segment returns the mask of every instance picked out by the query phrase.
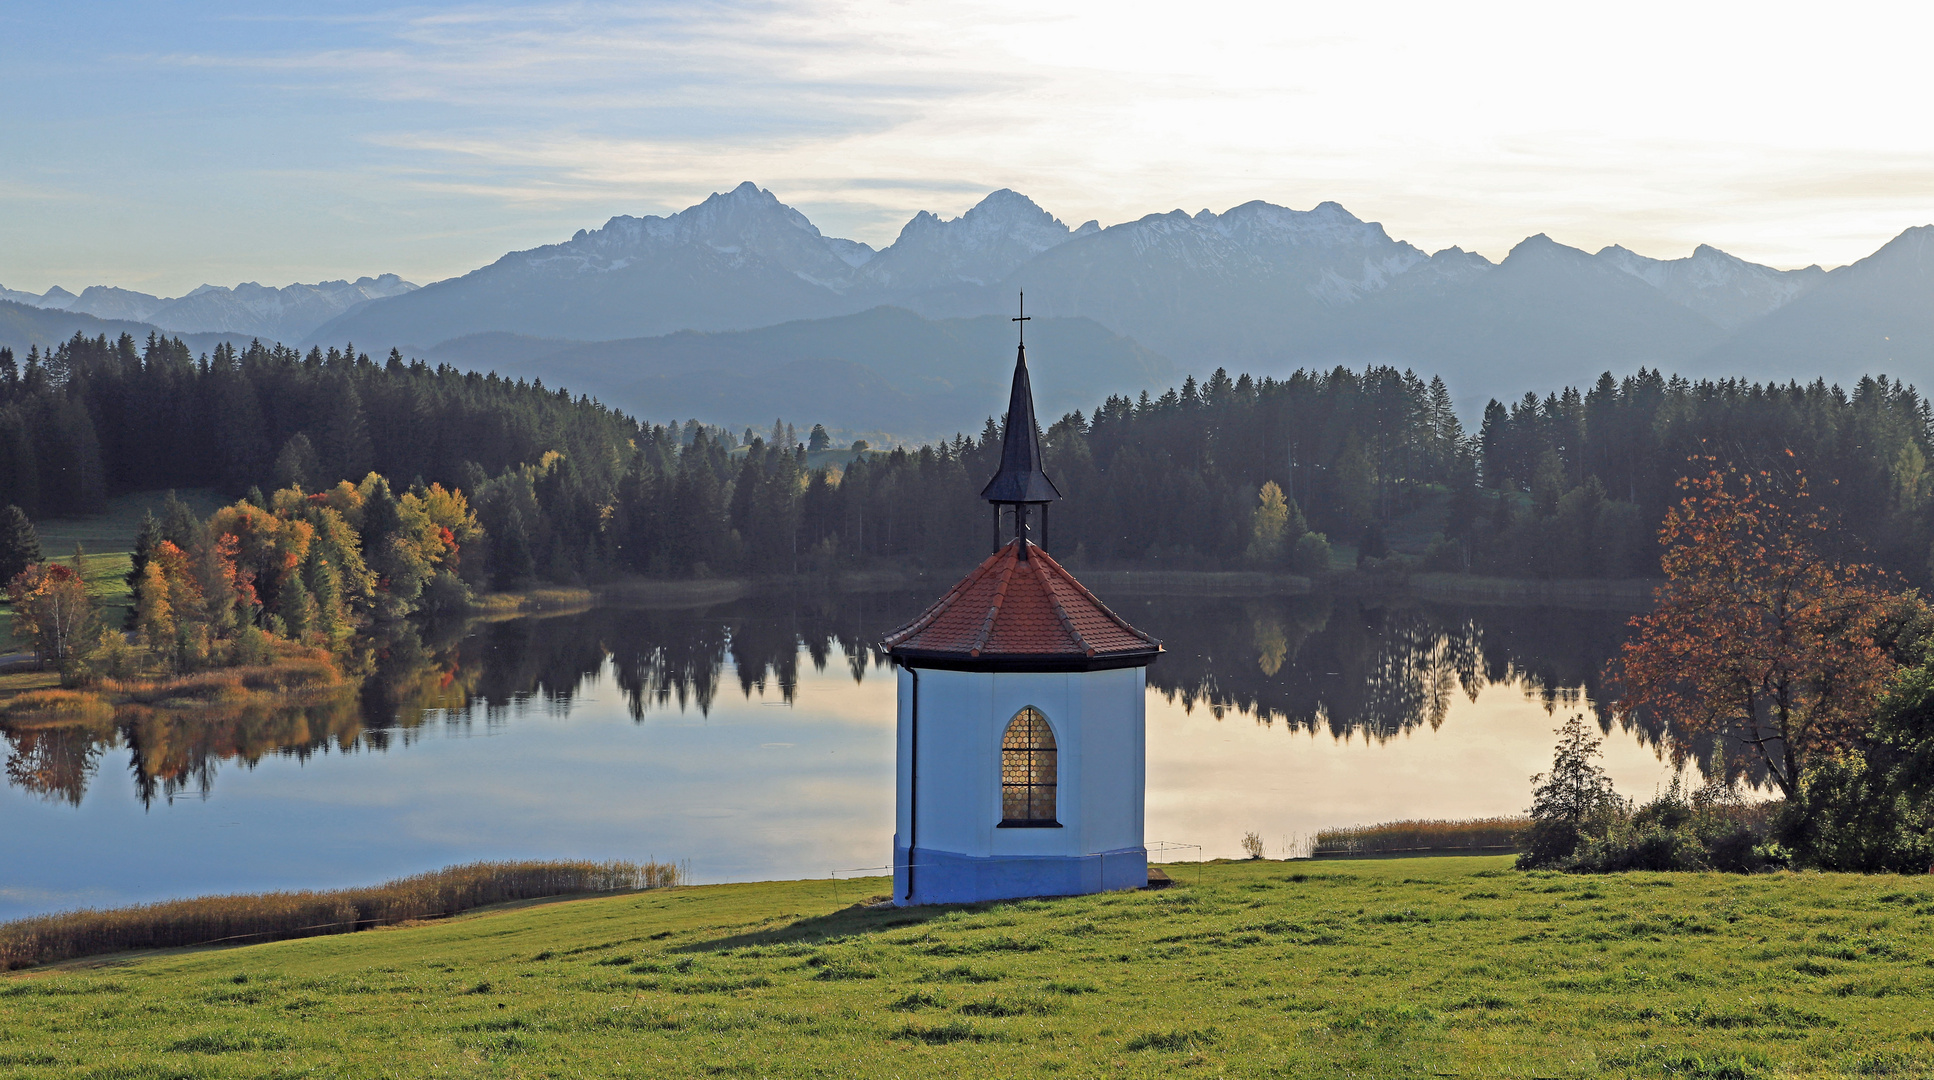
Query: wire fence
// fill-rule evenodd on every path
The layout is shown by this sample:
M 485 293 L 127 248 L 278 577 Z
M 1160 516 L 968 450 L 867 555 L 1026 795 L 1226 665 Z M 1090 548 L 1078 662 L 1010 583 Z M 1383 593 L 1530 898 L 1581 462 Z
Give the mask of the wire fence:
M 1192 851 L 1194 855 L 1192 861 L 1194 868 L 1189 884 L 1199 884 L 1203 857 L 1203 847 L 1198 844 L 1164 841 L 1153 841 L 1146 844 L 1150 864 L 1160 863 L 1173 866 L 1183 861 L 1180 857 L 1180 853 Z

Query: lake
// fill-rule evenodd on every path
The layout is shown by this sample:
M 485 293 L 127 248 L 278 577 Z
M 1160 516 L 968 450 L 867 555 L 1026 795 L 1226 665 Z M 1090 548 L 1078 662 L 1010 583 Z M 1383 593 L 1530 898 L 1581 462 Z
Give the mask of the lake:
M 361 691 L 323 705 L 205 715 L 127 714 L 101 729 L 5 730 L 7 783 L 0 791 L 0 917 L 208 893 L 360 885 L 468 860 L 559 857 L 678 860 L 696 882 L 818 877 L 885 864 L 891 853 L 895 674 L 874 647 L 884 633 L 918 612 L 933 593 L 839 595 L 784 591 L 694 610 L 621 608 L 452 626 L 402 627 L 381 643 Z M 1198 846 L 1207 857 L 1238 856 L 1243 833 L 1257 831 L 1277 857 L 1320 828 L 1410 818 L 1461 818 L 1519 813 L 1529 802 L 1530 775 L 1548 768 L 1554 729 L 1570 711 L 1597 712 L 1601 668 L 1625 636 L 1624 613 L 1442 605 L 1346 596 L 1235 598 L 1105 596 L 1122 616 L 1163 640 L 1169 652 L 1148 671 L 1148 840 Z M 1656 732 L 1612 729 L 1604 761 L 1624 793 L 1648 798 L 1672 773 L 1655 755 Z

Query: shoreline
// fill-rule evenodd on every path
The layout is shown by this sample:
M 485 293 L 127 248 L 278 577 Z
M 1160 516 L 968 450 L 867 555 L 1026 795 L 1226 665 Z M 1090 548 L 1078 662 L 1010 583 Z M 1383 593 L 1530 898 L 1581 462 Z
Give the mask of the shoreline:
M 1227 597 L 1292 596 L 1331 594 L 1375 595 L 1431 601 L 1517 607 L 1570 607 L 1639 612 L 1647 609 L 1661 581 L 1653 579 L 1521 579 L 1429 572 L 1388 579 L 1347 569 L 1319 579 L 1293 574 L 1246 570 L 1193 571 L 1089 568 L 1079 571 L 1080 579 L 1099 595 Z M 467 613 L 472 618 L 494 619 L 573 613 L 609 603 L 661 608 L 696 608 L 735 601 L 764 591 L 814 589 L 844 594 L 916 591 L 952 576 L 914 569 L 880 568 L 836 573 L 681 579 L 626 576 L 578 587 L 553 586 L 480 594 Z

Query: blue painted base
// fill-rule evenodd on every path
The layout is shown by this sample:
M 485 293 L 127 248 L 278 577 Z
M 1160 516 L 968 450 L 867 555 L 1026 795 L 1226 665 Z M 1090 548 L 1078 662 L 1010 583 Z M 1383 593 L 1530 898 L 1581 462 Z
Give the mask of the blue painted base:
M 919 848 L 912 852 L 895 844 L 894 903 L 900 906 L 981 902 L 1029 897 L 1074 895 L 1139 888 L 1147 884 L 1147 853 L 1143 846 L 1082 856 L 1032 856 L 978 857 Z

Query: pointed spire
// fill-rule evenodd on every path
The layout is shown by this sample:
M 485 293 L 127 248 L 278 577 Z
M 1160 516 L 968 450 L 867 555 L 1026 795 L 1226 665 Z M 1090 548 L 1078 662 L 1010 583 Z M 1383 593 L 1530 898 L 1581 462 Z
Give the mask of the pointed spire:
M 1019 347 L 1004 431 L 1002 456 L 999 470 L 983 489 L 981 496 L 984 500 L 998 504 L 1021 504 L 1046 503 L 1061 499 L 1062 495 L 1041 468 L 1042 456 L 1024 344 Z

